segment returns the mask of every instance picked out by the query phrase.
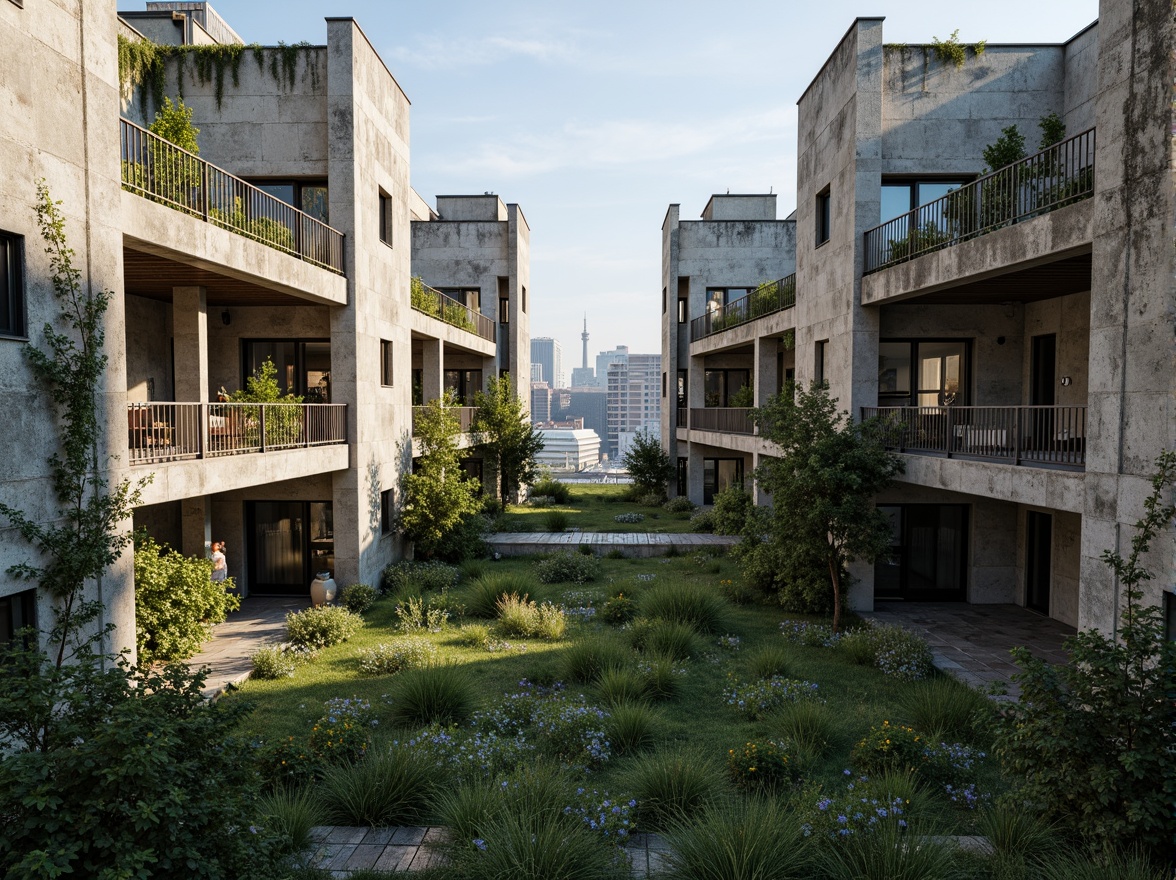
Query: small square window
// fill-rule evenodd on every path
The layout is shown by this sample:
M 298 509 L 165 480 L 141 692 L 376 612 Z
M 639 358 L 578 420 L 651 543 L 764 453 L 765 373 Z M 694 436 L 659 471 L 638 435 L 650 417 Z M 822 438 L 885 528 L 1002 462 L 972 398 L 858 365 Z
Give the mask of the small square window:
M 824 191 L 817 196 L 815 221 L 816 229 L 816 245 L 819 246 L 828 241 L 831 235 L 831 201 L 830 188 L 826 187 Z
M 380 492 L 380 511 L 381 533 L 387 535 L 392 533 L 394 526 L 394 489 L 387 489 Z
M 379 236 L 381 241 L 391 246 L 393 245 L 393 219 L 392 200 L 390 196 L 381 190 L 379 193 Z
M 393 342 L 381 339 L 381 385 L 389 387 L 394 385 L 393 352 Z
M 667 297 L 667 289 L 663 286 L 662 297 L 662 307 L 663 315 L 667 310 L 667 304 L 668 306 Z
M 22 337 L 26 336 L 24 308 L 25 302 L 23 263 L 23 237 L 0 231 L 0 335 Z

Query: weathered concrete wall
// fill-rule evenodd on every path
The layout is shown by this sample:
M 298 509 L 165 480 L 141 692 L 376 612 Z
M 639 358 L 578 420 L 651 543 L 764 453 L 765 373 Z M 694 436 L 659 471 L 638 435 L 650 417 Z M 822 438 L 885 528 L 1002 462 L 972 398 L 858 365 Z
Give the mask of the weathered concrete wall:
M 508 222 L 508 212 L 505 205 L 497 195 L 471 195 L 467 196 L 457 195 L 440 195 L 436 197 L 437 211 L 442 221 L 492 222 Z
M 1026 304 L 1024 308 L 1025 341 L 1023 367 L 1023 387 L 1027 390 L 1022 403 L 1029 404 L 1028 393 L 1032 363 L 1032 337 L 1047 334 L 1056 334 L 1056 374 L 1055 399 L 1057 405 L 1075 406 L 1087 404 L 1090 351 L 1090 294 L 1089 292 Z M 1063 377 L 1071 380 L 1069 385 L 1062 385 Z
M 1099 27 L 1096 23 L 1073 37 L 1065 46 L 1064 111 L 1058 111 L 1065 121 L 1068 135 L 1077 134 L 1095 125 L 1095 99 L 1098 89 L 1098 41 Z
M 772 194 L 744 194 L 732 195 L 728 193 L 724 195 L 713 195 L 702 212 L 702 219 L 708 221 L 776 221 L 776 196 Z
M 36 521 L 47 522 L 58 515 L 45 460 L 58 445 L 58 429 L 45 394 L 31 374 L 24 350 L 27 344 L 44 345 L 42 326 L 59 323 L 50 283 L 50 271 L 34 215 L 35 181 L 44 178 L 65 219 L 67 236 L 83 286 L 115 292 L 104 320 L 109 361 L 95 388 L 101 429 L 99 456 L 126 462 L 126 360 L 121 336 L 124 320 L 121 235 L 117 210 L 120 188 L 118 132 L 113 122 L 118 113 L 117 20 L 110 5 L 89 0 L 64 0 L 54 3 L 0 4 L 0 88 L 7 111 L 0 116 L 0 230 L 24 236 L 26 319 L 30 339 L 0 339 L 0 389 L 6 402 L 5 466 L 0 476 L 0 499 L 23 510 Z M 106 603 L 102 623 L 116 625 L 107 648 L 135 650 L 131 557 L 127 553 L 96 583 L 87 585 L 86 596 Z M 20 562 L 37 562 L 29 546 L 5 523 L 0 521 L 0 571 Z M 44 630 L 53 624 L 52 603 L 45 595 L 37 598 L 38 623 Z M 29 584 L 5 577 L 0 580 L 0 596 L 28 590 Z M 110 473 L 116 482 L 124 473 L 116 462 Z
M 135 509 L 133 519 L 135 531 L 143 530 L 158 543 L 164 543 L 179 550 L 182 546 L 181 505 L 176 501 L 140 506 Z
M 208 384 L 210 399 L 215 401 L 217 390 L 223 386 L 231 393 L 243 387 L 242 341 L 249 339 L 313 339 L 326 340 L 330 338 L 330 310 L 323 306 L 279 307 L 234 307 L 210 309 L 208 324 L 209 369 Z M 221 312 L 228 310 L 232 322 L 226 326 L 221 319 Z M 333 386 L 333 402 L 348 402 L 342 399 L 335 399 Z
M 962 68 L 936 58 L 933 45 L 916 45 L 884 49 L 885 69 L 882 93 L 882 173 L 887 174 L 978 174 L 983 167 L 982 150 L 1000 137 L 1002 129 L 1015 124 L 1026 137 L 1028 152 L 1034 152 L 1039 138 L 1038 120 L 1051 112 L 1064 113 L 1065 52 L 1061 46 L 1013 46 L 989 45 L 980 57 L 970 51 Z
M 127 328 L 125 339 L 128 402 L 143 402 L 173 399 L 173 378 L 171 343 L 172 321 L 170 304 L 127 294 L 125 301 Z

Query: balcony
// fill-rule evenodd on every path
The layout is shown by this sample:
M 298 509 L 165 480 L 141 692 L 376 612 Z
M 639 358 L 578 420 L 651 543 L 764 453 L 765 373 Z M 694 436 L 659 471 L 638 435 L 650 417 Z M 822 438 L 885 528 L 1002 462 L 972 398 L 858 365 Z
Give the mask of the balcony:
M 762 285 L 748 295 L 725 305 L 709 310 L 703 315 L 691 321 L 691 342 L 695 342 L 730 328 L 742 325 L 761 317 L 794 307 L 796 298 L 796 275 L 792 275 Z
M 944 196 L 867 231 L 864 238 L 865 254 L 864 274 L 869 274 L 1040 216 L 1091 197 L 1094 191 L 1095 132 L 1092 128 L 1017 162 L 982 177 Z
M 476 335 L 492 343 L 496 342 L 497 337 L 494 321 L 477 311 L 426 285 L 418 278 L 413 278 L 411 284 L 411 305 L 414 310 L 430 316 L 450 325 Z
M 124 189 L 219 227 L 233 232 L 340 275 L 344 274 L 344 235 L 305 213 L 125 119 L 120 119 L 122 183 Z
M 139 465 L 346 444 L 346 404 L 236 403 L 128 403 L 128 439 L 130 464 Z
M 460 407 L 450 407 L 446 408 L 448 412 L 455 413 L 458 417 L 460 425 L 460 433 L 465 434 L 470 432 L 471 430 L 477 408 L 464 406 Z M 417 436 L 416 428 L 418 416 L 424 413 L 429 408 L 425 406 L 413 406 L 412 410 L 413 420 L 413 436 Z
M 755 425 L 751 416 L 752 408 L 746 407 L 706 407 L 689 409 L 689 429 L 731 434 L 750 435 L 755 434 Z M 683 411 L 679 409 L 679 421 L 681 426 L 681 416 Z
M 1083 469 L 1085 465 L 1086 406 L 936 406 L 932 407 L 867 407 L 862 409 L 862 419 L 878 417 L 888 449 L 903 453 L 983 460 L 1015 465 Z

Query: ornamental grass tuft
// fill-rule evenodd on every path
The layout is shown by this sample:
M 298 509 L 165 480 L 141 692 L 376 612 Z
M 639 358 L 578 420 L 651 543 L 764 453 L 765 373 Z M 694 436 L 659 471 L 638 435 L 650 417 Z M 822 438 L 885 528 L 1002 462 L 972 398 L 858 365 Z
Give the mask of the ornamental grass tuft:
M 434 768 L 419 760 L 410 749 L 392 747 L 386 750 L 374 751 L 357 764 L 328 768 L 319 787 L 328 821 L 341 825 L 370 826 L 409 824 L 417 822 L 427 813 L 434 790 L 436 773 Z
M 503 597 L 511 595 L 527 595 L 535 593 L 536 582 L 526 574 L 511 572 L 494 572 L 475 579 L 463 590 L 461 596 L 467 616 L 492 620 L 498 614 L 498 603 Z
M 264 823 L 284 841 L 284 849 L 291 853 L 304 852 L 310 845 L 310 831 L 324 821 L 325 811 L 314 789 L 308 785 L 300 788 L 288 789 L 281 786 L 260 798 L 260 808 Z
M 646 682 L 639 670 L 626 666 L 608 668 L 601 673 L 596 682 L 596 691 L 601 703 L 613 709 L 622 704 L 640 701 L 646 696 Z
M 702 642 L 694 628 L 686 623 L 671 620 L 643 618 L 634 621 L 629 633 L 634 648 L 646 654 L 655 654 L 675 660 L 686 660 L 701 653 L 703 649 Z
M 596 682 L 606 670 L 622 667 L 631 662 L 632 656 L 624 644 L 606 634 L 572 643 L 561 652 L 561 664 L 564 678 L 569 681 L 584 684 Z
M 812 845 L 804 836 L 795 812 L 773 799 L 753 797 L 732 801 L 726 801 L 707 807 L 698 816 L 672 826 L 667 836 L 670 848 L 666 856 L 670 875 L 679 880 L 795 880 L 812 876 L 809 867 Z
M 424 726 L 434 723 L 448 724 L 462 722 L 472 714 L 476 704 L 476 689 L 467 672 L 455 665 L 436 665 L 429 667 L 405 670 L 394 679 L 392 687 L 392 716 L 397 723 Z
M 787 677 L 794 662 L 793 654 L 786 646 L 773 643 L 769 643 L 746 655 L 745 667 L 749 680 L 766 679 L 774 677 Z
M 821 872 L 818 876 L 832 880 L 961 880 L 965 877 L 963 860 L 955 843 L 945 838 L 931 836 L 900 825 L 900 820 L 886 819 L 871 827 L 825 843 L 818 852 L 817 863 Z
M 711 755 L 689 750 L 663 751 L 637 757 L 625 778 L 627 788 L 637 800 L 638 823 L 644 830 L 663 831 L 688 820 L 700 810 L 718 801 L 727 791 L 722 769 Z
M 653 746 L 658 719 L 656 711 L 650 707 L 648 703 L 637 701 L 611 706 L 610 716 L 606 723 L 606 729 L 611 747 L 618 755 L 625 756 L 637 754 Z
M 987 727 L 985 723 L 992 715 L 992 704 L 985 696 L 963 683 L 945 676 L 915 682 L 900 692 L 898 698 L 899 706 L 905 716 L 917 729 L 926 731 L 934 738 L 952 741 L 973 742 L 983 737 Z
M 772 718 L 773 729 L 796 748 L 808 756 L 819 759 L 829 751 L 837 730 L 837 724 L 832 712 L 825 704 L 812 700 L 799 700 L 782 705 Z
M 728 605 L 723 596 L 712 587 L 690 580 L 656 584 L 644 592 L 639 599 L 639 607 L 642 615 L 648 618 L 665 620 L 685 624 L 704 634 L 717 635 L 728 630 L 727 615 Z

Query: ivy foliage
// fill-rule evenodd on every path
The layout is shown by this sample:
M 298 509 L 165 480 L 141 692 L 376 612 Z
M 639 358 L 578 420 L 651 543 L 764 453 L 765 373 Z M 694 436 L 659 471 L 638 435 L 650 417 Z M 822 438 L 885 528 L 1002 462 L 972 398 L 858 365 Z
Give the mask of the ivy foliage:
M 1094 630 L 1082 631 L 1065 642 L 1070 662 L 1055 667 L 1019 648 L 1012 653 L 1021 671 L 1013 677 L 1022 688 L 1021 701 L 1005 704 L 998 730 L 997 751 L 1010 775 L 1020 781 L 1020 796 L 1074 835 L 1107 852 L 1124 845 L 1144 845 L 1157 855 L 1170 854 L 1176 842 L 1176 644 L 1166 638 L 1161 608 L 1142 605 L 1143 586 L 1154 577 L 1144 564 L 1155 538 L 1171 528 L 1176 508 L 1166 500 L 1176 479 L 1176 452 L 1166 451 L 1159 457 L 1142 517 L 1136 524 L 1128 556 L 1107 549 L 1102 555 L 1122 590 L 1123 602 L 1117 634 L 1110 635 Z
M 61 427 L 58 448 L 49 458 L 52 487 L 60 509 L 57 515 L 40 522 L 18 508 L 0 502 L 0 513 L 32 547 L 32 559 L 9 566 L 8 573 L 18 579 L 35 582 L 57 603 L 57 619 L 48 636 L 57 646 L 56 665 L 67 659 L 79 619 L 98 619 L 102 608 L 82 600 L 86 581 L 99 581 L 132 540 L 124 525 L 139 502 L 142 484 L 123 480 L 112 487 L 106 477 L 106 462 L 99 450 L 99 412 L 97 394 L 108 360 L 104 350 L 104 317 L 113 293 L 82 282 L 81 271 L 74 266 L 74 251 L 68 245 L 60 203 L 52 199 L 44 179 L 37 182 L 36 216 L 49 260 L 51 286 L 59 311 L 54 324 L 46 323 L 42 330 L 44 345 L 25 347 L 32 373 L 43 388 Z
M 498 378 L 489 378 L 486 392 L 478 392 L 475 397 L 476 409 L 472 429 L 480 435 L 480 440 L 491 461 L 496 476 L 495 497 L 504 502 L 516 497 L 520 485 L 534 481 L 537 474 L 536 456 L 544 447 L 542 438 L 524 412 L 522 400 L 513 388 L 509 376 L 505 375 Z
M 136 542 L 134 560 L 137 642 L 140 663 L 183 660 L 196 654 L 202 643 L 210 637 L 212 625 L 224 621 L 228 613 L 240 607 L 240 598 L 226 591 L 234 586 L 231 579 L 219 582 L 211 581 L 212 563 L 210 559 L 186 556 L 141 535 Z
M 958 69 L 964 66 L 967 56 L 967 50 L 971 48 L 975 56 L 979 57 L 984 53 L 986 46 L 986 41 L 979 41 L 973 44 L 965 44 L 959 40 L 959 30 L 957 27 L 946 40 L 941 40 L 937 37 L 932 36 L 932 45 L 936 58 L 943 63 L 949 63 Z

